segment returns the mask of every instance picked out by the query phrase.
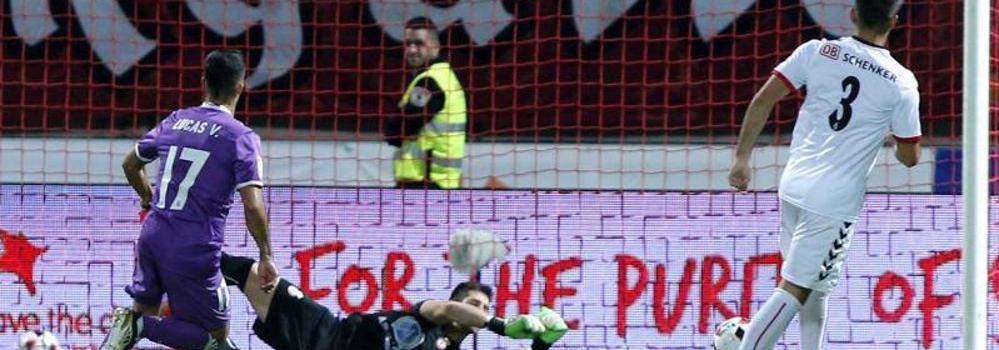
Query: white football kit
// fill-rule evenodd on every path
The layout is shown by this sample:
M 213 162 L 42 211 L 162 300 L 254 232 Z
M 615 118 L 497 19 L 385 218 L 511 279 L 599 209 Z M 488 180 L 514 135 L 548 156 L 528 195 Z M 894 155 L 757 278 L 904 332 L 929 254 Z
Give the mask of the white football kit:
M 807 96 L 798 114 L 791 142 L 790 156 L 779 185 L 782 227 L 781 250 L 785 260 L 781 277 L 799 286 L 820 291 L 829 291 L 837 284 L 840 270 L 850 244 L 855 223 L 863 203 L 867 180 L 886 136 L 890 131 L 898 142 L 919 142 L 920 136 L 918 85 L 914 75 L 894 59 L 888 50 L 855 37 L 847 37 L 836 40 L 812 40 L 801 45 L 773 71 L 792 91 L 807 85 Z

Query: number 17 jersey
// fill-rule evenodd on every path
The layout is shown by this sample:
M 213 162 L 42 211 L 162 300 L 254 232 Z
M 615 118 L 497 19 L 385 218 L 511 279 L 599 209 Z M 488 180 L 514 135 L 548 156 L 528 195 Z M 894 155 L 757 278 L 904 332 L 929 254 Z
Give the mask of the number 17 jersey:
M 847 37 L 836 40 L 812 40 L 801 45 L 784 61 L 777 66 L 773 73 L 793 91 L 807 85 L 807 95 L 798 114 L 792 137 L 789 160 L 783 172 L 779 187 L 779 198 L 803 209 L 822 215 L 850 222 L 856 221 L 863 202 L 867 182 L 885 138 L 889 132 L 900 142 L 919 142 L 920 135 L 918 84 L 913 74 L 894 59 L 886 48 L 872 44 L 856 37 Z
M 148 162 L 159 158 L 159 177 L 153 190 L 152 209 L 148 220 L 157 222 L 159 227 L 175 227 L 209 226 L 211 232 L 173 232 L 173 239 L 191 242 L 222 242 L 225 221 L 232 203 L 234 191 L 246 186 L 262 186 L 262 162 L 260 154 L 260 139 L 251 129 L 235 119 L 226 107 L 205 102 L 202 106 L 178 110 L 172 113 L 154 129 L 143 136 L 135 146 L 135 154 L 142 160 Z M 173 224 L 167 225 L 162 220 Z

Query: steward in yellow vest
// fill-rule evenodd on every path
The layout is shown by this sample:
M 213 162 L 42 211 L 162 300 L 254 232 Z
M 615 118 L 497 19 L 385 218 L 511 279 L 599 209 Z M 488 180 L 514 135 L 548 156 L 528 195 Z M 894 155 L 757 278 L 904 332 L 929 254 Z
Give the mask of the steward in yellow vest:
M 405 53 L 408 66 L 419 70 L 410 82 L 398 106 L 401 110 L 401 116 L 388 120 L 385 125 L 386 142 L 399 148 L 395 153 L 393 162 L 394 178 L 398 188 L 425 188 L 454 189 L 460 186 L 466 136 L 467 110 L 464 90 L 451 66 L 440 55 L 440 46 L 436 28 L 428 19 L 418 18 L 407 23 L 405 34 Z

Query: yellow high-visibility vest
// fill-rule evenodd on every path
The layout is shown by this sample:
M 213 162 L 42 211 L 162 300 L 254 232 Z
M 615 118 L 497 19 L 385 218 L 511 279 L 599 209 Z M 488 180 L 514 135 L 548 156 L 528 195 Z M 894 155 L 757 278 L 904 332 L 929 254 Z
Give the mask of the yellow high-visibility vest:
M 462 171 L 462 162 L 465 152 L 467 113 L 465 94 L 457 76 L 447 62 L 437 62 L 416 76 L 405 91 L 402 104 L 408 104 L 410 96 L 417 82 L 426 77 L 431 78 L 442 89 L 445 99 L 444 107 L 427 123 L 416 137 L 404 141 L 395 155 L 393 165 L 395 182 L 423 182 L 427 173 L 426 153 L 431 152 L 429 180 L 442 189 L 453 189 L 459 187 Z

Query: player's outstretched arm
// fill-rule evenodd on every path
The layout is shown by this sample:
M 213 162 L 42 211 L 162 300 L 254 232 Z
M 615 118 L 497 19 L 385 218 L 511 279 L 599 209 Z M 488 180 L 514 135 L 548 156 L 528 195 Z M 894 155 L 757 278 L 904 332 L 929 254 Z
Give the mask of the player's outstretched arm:
M 752 100 L 745 114 L 739 135 L 736 152 L 736 158 L 730 171 L 729 178 L 730 185 L 739 190 L 747 190 L 750 179 L 749 163 L 755 143 L 776 103 L 790 92 L 787 86 L 775 76 L 771 76 L 765 84 L 756 94 Z
M 543 307 L 534 315 L 541 321 L 546 330 L 533 340 L 531 347 L 532 350 L 547 350 L 566 334 L 569 328 L 563 318 L 555 311 L 547 307 Z
M 492 316 L 477 307 L 460 302 L 429 300 L 422 303 L 419 311 L 421 315 L 437 325 L 444 325 L 454 323 L 467 328 L 486 328 L 500 335 L 516 339 L 531 339 L 545 331 L 544 324 L 534 315 L 518 315 L 508 320 Z
M 422 316 L 428 320 L 438 325 L 447 325 L 453 323 L 469 328 L 474 327 L 482 328 L 491 318 L 491 315 L 474 306 L 460 302 L 436 300 L 427 300 L 422 303 L 419 311 Z
M 275 287 L 278 281 L 278 273 L 275 265 L 273 261 L 273 257 L 269 240 L 269 230 L 267 218 L 262 195 L 262 191 L 260 187 L 251 185 L 243 187 L 239 190 L 244 207 L 247 227 L 254 239 L 260 251 L 260 257 L 258 264 L 257 272 L 261 288 L 265 291 L 269 291 Z
M 152 190 L 149 182 L 145 174 L 144 167 L 146 163 L 137 157 L 133 151 L 129 151 L 122 163 L 122 167 L 128 182 L 140 198 L 140 204 L 144 211 L 150 209 L 150 203 L 152 195 Z

